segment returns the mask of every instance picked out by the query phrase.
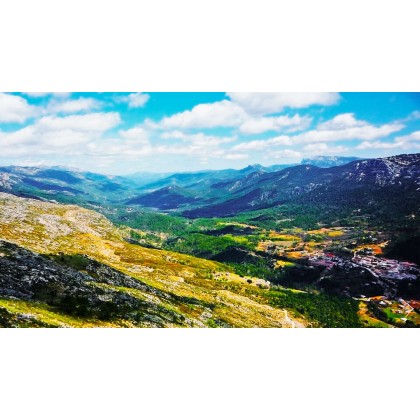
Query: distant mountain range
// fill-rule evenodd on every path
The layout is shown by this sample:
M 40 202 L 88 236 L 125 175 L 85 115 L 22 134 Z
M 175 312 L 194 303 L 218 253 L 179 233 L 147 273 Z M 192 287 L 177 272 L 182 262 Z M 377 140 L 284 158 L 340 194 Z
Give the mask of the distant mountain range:
M 299 165 L 278 165 L 267 167 L 252 165 L 239 170 L 232 169 L 166 174 L 139 173 L 131 176 L 109 176 L 60 168 L 0 167 L 0 191 L 12 193 L 19 196 L 51 200 L 88 206 L 141 206 L 166 211 L 177 211 L 190 218 L 234 215 L 242 212 L 267 208 L 285 203 L 321 203 L 333 205 L 342 205 L 352 203 L 356 206 L 388 206 L 404 207 L 404 212 L 417 212 L 420 186 L 420 153 L 386 158 L 357 160 L 353 157 L 317 157 L 305 160 Z
M 323 168 L 327 168 L 331 167 L 344 165 L 351 162 L 356 160 L 360 160 L 362 158 L 354 157 L 331 156 L 315 156 L 315 157 L 304 159 L 301 162 L 302 165 L 311 165 Z
M 392 204 L 398 207 L 404 207 L 407 212 L 417 211 L 420 204 L 419 198 L 420 184 L 420 154 L 413 154 L 385 158 L 354 161 L 342 166 L 336 166 L 328 168 L 321 168 L 310 165 L 300 165 L 272 173 L 266 173 L 262 171 L 255 172 L 240 179 L 229 182 L 219 183 L 212 186 L 218 192 L 213 195 L 219 197 L 224 195 L 228 199 L 195 209 L 185 211 L 184 215 L 191 217 L 205 217 L 233 215 L 245 211 L 261 209 L 285 203 L 345 205 L 351 203 L 357 208 L 366 205 L 377 206 L 382 205 L 388 208 Z M 219 193 L 221 189 L 225 194 Z
M 0 167 L 0 191 L 10 192 L 20 196 L 25 196 L 38 198 L 53 199 L 59 202 L 68 202 L 77 204 L 94 205 L 123 203 L 148 205 L 153 203 L 138 196 L 163 188 L 172 187 L 191 188 L 202 195 L 212 185 L 218 182 L 226 181 L 242 177 L 257 171 L 274 172 L 293 165 L 276 165 L 265 167 L 255 164 L 239 170 L 233 169 L 178 173 L 156 173 L 140 172 L 125 176 L 110 176 L 80 171 L 76 169 L 57 166 L 51 167 L 22 167 L 16 166 Z M 170 190 L 171 194 L 176 192 Z
M 121 198 L 126 199 L 132 194 L 140 191 L 137 183 L 128 178 L 117 176 L 109 176 L 87 172 L 80 172 L 75 170 L 69 169 L 26 167 L 11 166 L 9 167 L 0 167 L 0 191 L 12 193 L 19 196 L 46 199 L 66 203 L 99 205 L 119 202 Z

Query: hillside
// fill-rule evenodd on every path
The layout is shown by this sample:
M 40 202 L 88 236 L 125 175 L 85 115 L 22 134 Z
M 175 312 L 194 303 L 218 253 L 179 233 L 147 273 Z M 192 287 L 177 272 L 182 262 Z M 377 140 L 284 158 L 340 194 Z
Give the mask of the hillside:
M 145 207 L 155 207 L 164 210 L 173 209 L 185 205 L 194 204 L 198 199 L 187 189 L 179 187 L 175 185 L 173 186 L 165 187 L 144 196 L 133 198 L 127 201 L 127 205 L 141 205 Z
M 319 167 L 325 168 L 344 165 L 353 161 L 357 160 L 361 160 L 361 158 L 355 157 L 331 156 L 314 156 L 314 157 L 301 160 L 301 165 L 311 165 Z
M 61 168 L 52 168 L 22 167 L 12 166 L 10 167 L 0 167 L 0 191 L 11 193 L 24 197 L 33 197 L 49 199 L 53 199 L 60 202 L 87 205 L 115 203 L 119 201 L 124 197 L 128 197 L 136 191 L 137 185 L 124 177 L 110 176 Z
M 223 264 L 171 252 L 145 248 L 127 241 L 130 233 L 128 228 L 118 228 L 99 213 L 72 205 L 62 205 L 0 193 L 0 317 L 4 326 L 154 326 L 177 326 L 294 327 L 307 325 L 308 321 L 297 319 L 283 309 L 271 306 L 262 289 L 256 285 L 257 280 L 249 280 L 228 272 Z
M 166 173 L 155 173 L 139 172 L 132 175 L 120 176 L 110 176 L 61 167 L 22 167 L 16 166 L 0 167 L 0 191 L 11 193 L 21 197 L 38 198 L 79 205 L 91 208 L 98 208 L 104 206 L 112 206 L 139 205 L 163 210 L 186 209 L 206 206 L 224 200 L 226 196 L 226 190 L 218 187 L 232 183 L 239 184 L 250 177 L 277 172 L 296 165 L 274 165 L 266 167 L 256 164 L 240 169 L 208 170 L 195 172 Z M 354 158 L 328 157 L 320 157 L 307 160 L 314 165 L 329 166 L 339 165 Z
M 321 168 L 309 165 L 296 166 L 272 173 L 256 172 L 236 181 L 220 183 L 213 185 L 213 189 L 224 190 L 226 200 L 192 210 L 185 210 L 184 215 L 188 217 L 198 217 L 229 216 L 245 211 L 268 208 L 280 204 L 288 203 L 311 204 L 321 203 L 325 205 L 346 206 L 350 205 L 354 209 L 363 208 L 367 211 L 376 210 L 380 205 L 385 213 L 400 212 L 406 215 L 413 213 L 418 213 L 418 189 L 420 185 L 420 154 L 413 154 L 386 158 L 372 159 L 351 162 L 345 165 L 328 168 Z

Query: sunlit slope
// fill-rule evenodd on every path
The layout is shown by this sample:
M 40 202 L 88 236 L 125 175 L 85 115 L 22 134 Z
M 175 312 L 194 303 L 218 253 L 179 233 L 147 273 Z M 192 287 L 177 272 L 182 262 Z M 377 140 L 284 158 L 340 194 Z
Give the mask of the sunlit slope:
M 31 314 L 42 323 L 60 326 L 184 326 L 293 327 L 304 326 L 305 321 L 295 319 L 286 311 L 272 307 L 265 302 L 256 286 L 249 285 L 240 277 L 230 273 L 221 264 L 181 254 L 145 248 L 126 242 L 124 238 L 129 236 L 129 232 L 116 227 L 102 215 L 93 211 L 70 205 L 63 205 L 18 197 L 0 192 L 0 238 L 38 254 L 72 256 L 82 254 L 102 264 L 93 274 L 79 269 L 86 277 L 81 280 L 94 290 L 107 290 L 107 299 L 137 299 L 142 305 L 133 305 L 133 311 L 149 312 L 154 316 L 144 317 L 116 316 L 108 320 L 75 318 L 71 319 L 57 312 L 53 307 L 31 300 L 1 299 L 0 306 L 14 316 L 20 313 Z M 113 275 L 125 275 L 126 280 L 119 282 L 112 281 Z M 141 286 L 131 283 L 131 279 L 136 280 Z

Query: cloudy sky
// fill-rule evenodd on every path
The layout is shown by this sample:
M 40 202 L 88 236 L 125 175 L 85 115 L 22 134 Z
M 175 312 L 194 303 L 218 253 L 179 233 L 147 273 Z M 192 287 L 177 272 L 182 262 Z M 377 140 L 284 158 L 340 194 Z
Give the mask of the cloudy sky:
M 420 94 L 406 93 L 160 93 L 0 93 L 0 165 L 47 166 L 59 165 L 110 174 L 124 174 L 146 171 L 156 172 L 191 171 L 207 169 L 240 168 L 256 162 L 265 165 L 300 162 L 301 158 L 322 155 L 373 157 L 420 152 Z

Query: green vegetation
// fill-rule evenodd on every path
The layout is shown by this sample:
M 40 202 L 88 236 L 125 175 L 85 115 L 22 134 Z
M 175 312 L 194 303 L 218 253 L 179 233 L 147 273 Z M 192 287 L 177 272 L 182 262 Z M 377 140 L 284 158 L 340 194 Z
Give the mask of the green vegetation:
M 74 254 L 76 255 L 70 255 L 62 254 L 62 253 L 58 255 L 50 255 L 49 257 L 53 259 L 56 262 L 62 265 L 73 268 L 77 270 L 86 270 L 89 260 L 86 256 L 82 255 Z
M 406 260 L 413 262 L 420 265 L 420 233 L 417 234 L 412 232 L 403 232 L 404 235 L 395 235 L 392 242 L 391 241 L 391 246 L 387 250 L 387 254 L 390 258 L 394 258 Z
M 315 326 L 326 327 L 352 328 L 361 327 L 362 325 L 358 316 L 358 302 L 353 299 L 330 295 L 325 293 L 298 293 L 285 289 L 277 290 L 273 289 L 266 292 L 269 302 L 274 306 L 291 309 L 298 315 L 302 315 L 307 317 L 311 320 L 315 321 Z

